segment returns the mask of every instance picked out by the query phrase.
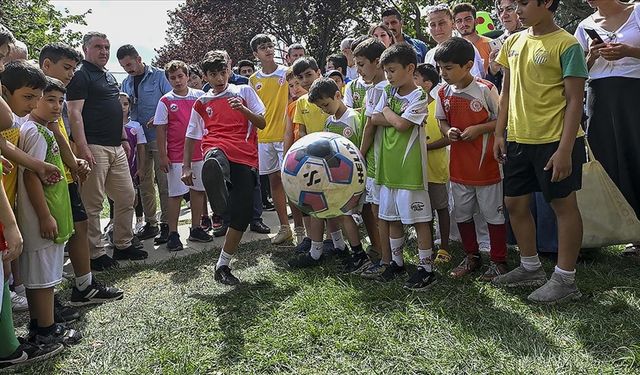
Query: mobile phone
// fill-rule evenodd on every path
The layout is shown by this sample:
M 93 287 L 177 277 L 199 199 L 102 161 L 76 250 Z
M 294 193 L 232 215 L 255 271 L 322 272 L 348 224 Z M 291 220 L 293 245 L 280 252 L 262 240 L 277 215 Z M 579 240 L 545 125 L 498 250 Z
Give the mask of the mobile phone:
M 503 40 L 501 38 L 497 38 L 489 41 L 489 46 L 490 44 L 491 51 L 500 50 L 503 44 Z
M 585 28 L 585 31 L 590 38 L 600 44 L 603 44 L 604 42 L 597 32 L 593 29 Z

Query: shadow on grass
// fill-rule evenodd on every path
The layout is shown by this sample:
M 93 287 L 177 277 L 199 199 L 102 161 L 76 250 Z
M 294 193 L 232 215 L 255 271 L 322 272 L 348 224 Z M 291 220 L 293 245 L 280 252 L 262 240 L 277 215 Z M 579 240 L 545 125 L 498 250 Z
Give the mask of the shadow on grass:
M 226 365 L 231 365 L 245 356 L 245 345 L 244 330 L 248 329 L 255 324 L 257 319 L 263 311 L 277 309 L 280 304 L 298 291 L 295 287 L 280 288 L 267 280 L 262 280 L 255 283 L 243 283 L 220 294 L 204 294 L 194 293 L 189 296 L 204 302 L 213 307 L 212 313 L 218 317 L 219 325 L 224 337 L 222 345 L 222 352 L 220 358 L 224 359 Z M 269 300 L 261 299 L 261 295 L 269 295 Z

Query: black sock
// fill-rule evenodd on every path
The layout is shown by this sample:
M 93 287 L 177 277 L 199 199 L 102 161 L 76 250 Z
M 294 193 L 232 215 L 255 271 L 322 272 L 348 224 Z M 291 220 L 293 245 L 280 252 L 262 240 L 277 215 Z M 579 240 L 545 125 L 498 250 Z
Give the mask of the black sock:
M 51 334 L 55 331 L 55 323 L 48 327 L 38 327 L 37 330 L 38 334 L 45 336 L 47 336 Z

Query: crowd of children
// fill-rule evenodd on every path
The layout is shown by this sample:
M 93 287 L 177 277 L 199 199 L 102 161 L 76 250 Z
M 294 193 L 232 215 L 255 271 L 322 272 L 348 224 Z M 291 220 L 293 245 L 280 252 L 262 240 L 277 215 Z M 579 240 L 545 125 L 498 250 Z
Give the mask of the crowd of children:
M 500 286 L 538 286 L 528 299 L 551 304 L 581 297 L 575 281 L 575 264 L 581 242 L 582 226 L 575 193 L 581 186 L 581 166 L 584 161 L 584 134 L 580 127 L 587 67 L 584 53 L 576 39 L 554 23 L 553 17 L 560 0 L 517 1 L 518 17 L 528 29 L 519 32 L 512 26 L 503 46 L 491 44 L 470 26 L 476 9 L 469 4 L 458 4 L 453 10 L 442 4 L 430 7 L 425 19 L 437 46 L 428 51 L 408 43 L 407 36 L 397 35 L 396 10 L 383 13 L 384 23 L 372 26 L 369 34 L 343 40 L 338 54 L 327 57 L 324 76 L 318 63 L 299 43 L 288 47 L 286 60 L 290 67 L 276 64 L 276 44 L 269 34 L 257 34 L 249 43 L 258 65 L 249 60 L 239 60 L 235 74 L 226 51 L 211 51 L 196 65 L 172 60 L 163 69 L 172 89 L 158 101 L 152 124 L 156 130 L 161 171 L 168 176 L 168 250 L 177 251 L 184 247 L 177 230 L 181 201 L 188 193 L 192 219 L 188 241 L 209 242 L 213 239 L 200 219 L 210 206 L 221 218 L 212 224 L 226 237 L 215 268 L 215 280 L 231 286 L 240 282 L 229 267 L 245 230 L 254 220 L 254 204 L 259 184 L 268 185 L 280 226 L 272 242 L 278 244 L 295 239 L 296 249 L 288 263 L 291 268 L 314 267 L 333 257 L 341 258 L 347 272 L 384 283 L 404 275 L 407 290 L 426 290 L 439 279 L 435 266 L 451 261 L 449 238 L 457 231 L 466 256 L 448 275 L 453 278 L 468 277 L 482 267 L 481 247 L 489 248 L 489 262 L 478 278 Z M 3 177 L 0 192 L 0 249 L 3 255 L 0 321 L 0 368 L 49 357 L 80 340 L 82 334 L 66 324 L 78 318 L 78 312 L 59 302 L 53 291 L 62 279 L 65 244 L 76 276 L 69 305 L 78 306 L 121 299 L 124 291 L 98 283 L 90 268 L 87 217 L 78 188 L 92 169 L 88 162 L 75 156 L 69 141 L 65 102 L 66 89 L 83 57 L 64 44 L 52 44 L 41 49 L 38 67 L 22 60 L 1 64 L 0 139 Z M 280 173 L 283 156 L 296 140 L 321 130 L 341 134 L 357 145 L 367 161 L 366 193 L 359 208 L 338 218 L 324 220 L 306 215 L 293 205 L 288 205 L 295 225 L 292 232 Z M 536 233 L 530 209 L 530 196 L 539 191 L 554 210 L 558 225 L 558 264 L 548 280 L 536 251 Z M 142 125 L 129 119 L 130 96 L 120 93 L 132 185 L 139 185 L 146 140 Z M 16 339 L 11 313 L 12 301 L 30 312 L 29 336 Z M 504 211 L 508 212 L 520 253 L 520 263 L 514 270 L 507 267 L 507 230 Z M 404 256 L 408 227 L 416 232 L 418 260 L 417 270 L 409 275 Z M 0 63 L 16 40 L 0 25 Z M 354 215 L 361 215 L 370 245 L 365 249 Z M 142 225 L 142 208 L 138 192 L 136 206 L 137 225 Z M 510 0 L 502 0 L 500 8 L 517 6 Z M 463 37 L 454 36 L 454 23 Z M 142 247 L 135 236 L 131 246 Z

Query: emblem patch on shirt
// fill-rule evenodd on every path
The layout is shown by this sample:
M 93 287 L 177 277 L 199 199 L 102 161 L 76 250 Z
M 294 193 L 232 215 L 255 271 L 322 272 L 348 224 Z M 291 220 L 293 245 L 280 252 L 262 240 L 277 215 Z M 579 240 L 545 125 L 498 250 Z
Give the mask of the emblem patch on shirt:
M 360 94 L 358 92 L 354 92 L 352 96 L 354 101 L 359 101 L 360 99 Z
M 177 104 L 173 103 L 172 103 L 169 108 L 171 112 L 176 112 L 178 111 L 178 107 Z
M 258 82 L 255 86 L 255 90 L 258 91 L 263 87 L 262 83 L 260 82 Z
M 343 136 L 347 138 L 349 138 L 353 136 L 353 129 L 349 127 L 345 127 L 343 130 Z
M 475 99 L 470 102 L 470 107 L 473 112 L 480 112 L 483 108 L 482 104 L 479 99 Z
M 284 85 L 285 83 L 285 79 L 286 77 L 284 76 L 280 78 L 278 82 L 280 86 Z
M 449 99 L 445 99 L 444 102 L 444 110 L 447 112 L 451 111 L 450 110 L 450 101 Z
M 211 118 L 213 114 L 213 108 L 211 107 L 206 107 L 206 111 L 207 115 Z
M 545 64 L 548 60 L 549 56 L 549 52 L 543 49 L 540 49 L 535 52 L 534 57 L 533 59 L 535 63 L 541 65 L 541 64 Z

